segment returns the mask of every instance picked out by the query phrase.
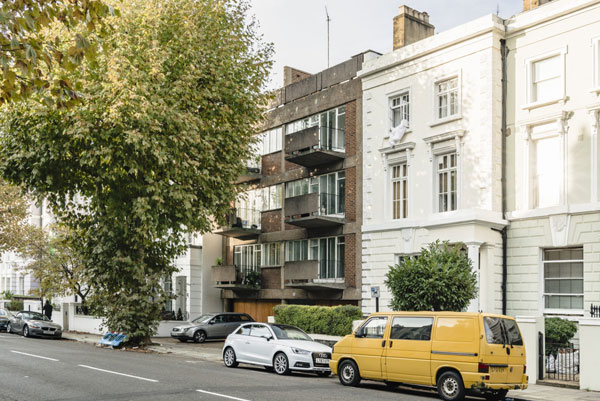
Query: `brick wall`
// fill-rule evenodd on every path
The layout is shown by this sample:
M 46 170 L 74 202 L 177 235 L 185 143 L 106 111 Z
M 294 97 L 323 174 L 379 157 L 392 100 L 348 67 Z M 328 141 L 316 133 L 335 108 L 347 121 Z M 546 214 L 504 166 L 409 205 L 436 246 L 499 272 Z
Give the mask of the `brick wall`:
M 357 119 L 356 110 L 356 101 L 352 101 L 346 104 L 346 127 L 345 138 L 346 156 L 354 156 L 356 153 L 356 117 Z
M 356 243 L 355 234 L 349 234 L 345 236 L 345 273 L 345 282 L 347 286 L 352 287 L 356 287 Z
M 262 268 L 261 271 L 262 283 L 261 287 L 264 289 L 281 289 L 281 268 L 277 267 L 278 268 Z
M 356 183 L 356 167 L 352 167 L 345 170 L 345 217 L 347 221 L 352 222 L 356 221 L 357 194 L 356 191 L 357 186 Z
M 261 213 L 261 228 L 262 232 L 272 232 L 281 230 L 281 223 L 282 219 L 281 214 L 281 209 L 270 211 Z
M 261 170 L 263 175 L 267 176 L 279 174 L 281 173 L 281 164 L 282 152 L 277 152 L 269 154 L 262 156 L 262 163 Z

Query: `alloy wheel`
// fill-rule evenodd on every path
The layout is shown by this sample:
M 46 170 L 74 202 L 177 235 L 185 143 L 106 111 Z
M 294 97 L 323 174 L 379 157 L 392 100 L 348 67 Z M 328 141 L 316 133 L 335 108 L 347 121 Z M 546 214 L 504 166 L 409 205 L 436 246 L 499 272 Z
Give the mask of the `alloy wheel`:
M 287 373 L 288 371 L 288 360 L 284 353 L 280 353 L 275 356 L 274 363 L 274 369 L 277 374 L 282 375 Z
M 28 326 L 24 326 L 23 331 L 23 336 L 25 337 L 29 337 L 29 330 Z
M 7 328 L 7 333 L 10 333 L 8 334 L 12 333 L 12 328 L 10 323 L 8 323 Z
M 206 334 L 204 331 L 200 330 L 194 334 L 194 341 L 197 343 L 201 343 L 205 342 L 206 338 Z
M 236 361 L 236 357 L 235 353 L 233 349 L 229 347 L 229 348 L 226 349 L 223 357 L 224 363 L 227 367 L 234 367 L 237 365 Z

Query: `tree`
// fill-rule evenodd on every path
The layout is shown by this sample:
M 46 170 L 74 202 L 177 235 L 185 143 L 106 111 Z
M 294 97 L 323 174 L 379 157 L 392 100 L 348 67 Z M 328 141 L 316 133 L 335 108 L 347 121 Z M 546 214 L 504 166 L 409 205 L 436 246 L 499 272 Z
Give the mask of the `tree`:
M 128 333 L 133 343 L 142 342 L 152 335 L 158 324 L 163 303 L 170 296 L 161 288 L 161 279 L 177 271 L 173 260 L 185 250 L 185 235 L 190 232 L 206 232 L 212 228 L 214 215 L 221 222 L 239 191 L 234 182 L 242 171 L 254 139 L 254 129 L 262 118 L 262 111 L 268 99 L 263 90 L 270 64 L 271 46 L 262 43 L 252 24 L 246 24 L 247 2 L 233 0 L 133 0 L 121 5 L 121 18 L 106 18 L 114 29 L 104 39 L 104 51 L 95 62 L 84 62 L 84 67 L 73 71 L 74 80 L 83 82 L 82 102 L 70 109 L 56 109 L 37 103 L 11 105 L 0 117 L 0 173 L 12 182 L 21 183 L 38 197 L 45 197 L 60 221 L 79 236 L 80 249 L 94 295 L 90 300 L 103 316 L 106 326 L 111 330 Z
M 93 59 L 98 49 L 99 37 L 105 33 L 105 27 L 101 20 L 107 15 L 115 13 L 113 8 L 106 5 L 101 0 L 17 0 L 15 1 L 1 1 L 0 6 L 0 62 L 3 72 L 0 84 L 0 104 L 13 100 L 22 100 L 31 96 L 34 92 L 44 94 L 40 98 L 49 104 L 54 103 L 60 106 L 70 105 L 77 95 L 71 83 L 64 71 L 71 71 L 79 65 L 84 57 Z M 65 43 L 59 35 L 52 35 L 52 30 L 46 29 L 54 23 L 58 23 L 67 29 L 73 30 L 77 33 Z
M 14 250 L 24 243 L 30 235 L 33 228 L 28 222 L 28 213 L 31 200 L 23 191 L 21 187 L 11 185 L 4 180 L 0 179 L 0 253 L 9 250 Z
M 87 271 L 78 252 L 79 248 L 77 242 L 76 235 L 66 228 L 57 225 L 45 230 L 37 230 L 33 236 L 18 249 L 19 253 L 26 259 L 30 261 L 25 269 L 30 270 L 39 285 L 33 292 L 42 298 L 53 298 L 58 296 L 77 295 L 81 300 L 81 304 L 85 305 L 91 289 L 87 282 Z
M 576 323 L 562 318 L 553 317 L 553 318 L 545 318 L 545 343 L 546 355 L 551 355 L 549 354 L 557 355 L 558 349 L 561 348 L 569 348 L 570 346 L 569 342 L 578 330 Z
M 463 311 L 477 295 L 477 280 L 472 268 L 471 261 L 459 246 L 451 245 L 447 242 L 435 241 L 426 248 L 422 248 L 420 256 L 405 258 L 399 265 L 391 266 L 385 282 L 392 295 L 391 307 L 395 310 L 412 311 Z

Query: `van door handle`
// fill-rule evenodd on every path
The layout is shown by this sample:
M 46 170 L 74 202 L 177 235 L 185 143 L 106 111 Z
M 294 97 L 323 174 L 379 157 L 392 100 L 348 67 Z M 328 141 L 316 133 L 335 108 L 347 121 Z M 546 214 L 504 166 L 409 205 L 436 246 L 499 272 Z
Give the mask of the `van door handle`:
M 386 347 L 385 346 L 386 341 L 384 339 L 382 342 L 382 347 Z
M 393 344 L 393 341 L 390 341 L 389 347 L 391 348 Z

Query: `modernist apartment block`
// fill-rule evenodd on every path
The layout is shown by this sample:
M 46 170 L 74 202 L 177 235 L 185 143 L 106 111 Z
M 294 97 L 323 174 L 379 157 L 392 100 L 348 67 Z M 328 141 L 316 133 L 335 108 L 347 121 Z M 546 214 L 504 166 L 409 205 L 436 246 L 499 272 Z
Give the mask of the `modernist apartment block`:
M 403 6 L 394 21 L 395 51 L 365 62 L 359 75 L 363 83 L 364 124 L 363 141 L 364 173 L 363 198 L 363 311 L 372 313 L 376 301 L 370 296 L 373 285 L 382 288 L 381 306 L 386 309 L 390 299 L 383 281 L 390 265 L 418 253 L 421 247 L 438 238 L 462 245 L 470 258 L 479 281 L 479 297 L 468 309 L 525 316 L 567 316 L 575 319 L 588 316 L 591 304 L 600 304 L 600 179 L 598 129 L 600 118 L 600 0 L 524 0 L 524 11 L 505 21 L 491 14 L 432 37 L 427 15 Z
M 248 174 L 241 178 L 247 189 L 237 201 L 228 225 L 217 232 L 225 238 L 223 264 L 213 267 L 213 282 L 216 287 L 221 288 L 226 310 L 246 312 L 258 320 L 266 321 L 276 304 L 287 303 L 328 305 L 347 304 L 358 305 L 361 299 L 361 240 L 362 188 L 362 92 L 357 73 L 365 59 L 374 55 L 368 52 L 314 75 L 286 67 L 285 72 L 286 86 L 276 92 L 276 98 L 266 116 L 266 122 L 260 135 L 259 162 L 248 168 Z
M 507 22 L 506 41 L 508 52 L 507 74 L 509 85 L 507 104 L 507 200 L 509 225 L 508 238 L 508 313 L 515 315 L 558 315 L 576 318 L 588 316 L 591 304 L 600 305 L 600 221 L 598 128 L 600 108 L 600 1 L 556 0 L 520 14 Z
M 508 224 L 502 215 L 501 158 L 502 73 L 500 43 L 504 30 L 503 20 L 491 15 L 434 36 L 427 14 L 402 6 L 399 14 L 394 20 L 394 51 L 364 63 L 360 76 L 363 83 L 364 124 L 363 141 L 364 174 L 363 197 L 363 312 L 368 313 L 375 311 L 375 299 L 371 297 L 371 286 L 381 289 L 380 308 L 386 310 L 390 302 L 390 295 L 384 283 L 389 267 L 404 258 L 418 255 L 422 247 L 438 239 L 462 245 L 471 259 L 480 284 L 480 297 L 470 306 L 470 310 L 501 311 L 502 251 L 501 229 Z M 414 32 L 427 32 L 429 37 L 423 39 Z

